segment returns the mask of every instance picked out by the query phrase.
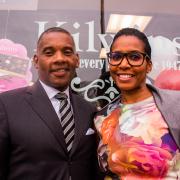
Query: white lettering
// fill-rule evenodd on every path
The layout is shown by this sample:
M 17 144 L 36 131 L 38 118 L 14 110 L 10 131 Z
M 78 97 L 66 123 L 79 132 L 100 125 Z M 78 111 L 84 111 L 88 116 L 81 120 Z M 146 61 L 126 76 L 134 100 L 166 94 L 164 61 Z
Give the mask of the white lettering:
M 95 60 L 93 59 L 91 59 L 89 63 L 90 68 L 95 68 Z
M 61 22 L 57 21 L 56 23 L 56 27 L 59 27 L 67 23 L 68 22 L 63 21 L 65 22 Z
M 100 69 L 102 69 L 105 62 L 105 60 L 101 60 L 100 58 L 99 62 L 100 66 Z
M 36 21 L 34 22 L 38 24 L 38 38 L 45 29 L 45 24 L 49 23 L 47 22 L 49 21 Z
M 79 44 L 79 37 L 80 33 L 75 33 L 77 34 L 72 34 L 73 38 L 75 43 L 76 51 L 80 52 L 84 51 L 80 49 Z
M 79 44 L 80 34 L 81 33 L 75 33 L 77 34 L 72 34 L 75 44 L 76 50 L 80 52 L 84 51 L 79 48 L 79 46 L 80 42 Z M 80 25 L 78 22 L 75 22 L 73 25 L 73 26 L 75 29 L 79 29 Z
M 86 51 L 89 52 L 98 52 L 98 50 L 96 50 L 94 46 L 95 46 L 94 37 L 95 39 L 95 25 L 94 21 L 85 22 L 88 26 L 88 30 L 87 34 L 88 40 L 88 49 Z M 98 38 L 103 45 L 108 51 L 110 47 L 107 42 L 106 37 L 109 36 L 112 38 L 114 37 L 114 34 L 97 34 Z M 83 52 L 86 50 L 81 49 L 80 46 L 80 33 L 79 32 L 72 34 L 73 37 L 75 42 L 76 50 L 79 52 Z M 41 34 L 47 28 L 45 27 L 48 23 L 48 21 L 36 21 L 34 22 L 38 24 L 38 38 Z M 56 27 L 57 27 L 64 26 L 62 25 L 69 23 L 65 21 L 56 21 Z M 80 28 L 80 24 L 77 22 L 76 21 L 73 25 L 73 26 L 75 29 L 79 29 Z
M 89 42 L 88 45 L 89 45 L 87 50 L 85 51 L 90 52 L 88 51 L 94 52 L 98 52 L 94 47 L 94 21 L 91 21 L 84 24 L 88 24 L 89 28 L 88 37 Z
M 85 68 L 88 69 L 86 68 L 98 69 L 102 69 L 105 62 L 104 60 L 98 59 L 80 59 L 80 63 L 79 68 Z
M 97 34 L 104 48 L 105 48 L 108 52 L 110 48 L 108 44 L 107 43 L 106 39 L 104 38 L 108 35 L 106 34 Z

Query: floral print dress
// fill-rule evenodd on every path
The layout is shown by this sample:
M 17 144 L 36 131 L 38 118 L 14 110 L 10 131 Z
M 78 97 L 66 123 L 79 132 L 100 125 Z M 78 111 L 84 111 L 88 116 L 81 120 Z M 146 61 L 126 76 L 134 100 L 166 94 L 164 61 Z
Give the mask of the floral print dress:
M 169 131 L 168 127 L 163 118 L 154 101 L 153 96 L 140 102 L 132 104 L 120 104 L 110 105 L 107 111 L 107 115 L 97 115 L 94 121 L 96 128 L 99 134 L 101 139 L 98 150 L 98 154 L 100 166 L 106 171 L 110 170 L 112 172 L 118 175 L 119 179 L 126 180 L 139 180 L 143 179 L 152 180 L 171 180 L 180 179 L 180 155 L 179 150 L 176 144 Z

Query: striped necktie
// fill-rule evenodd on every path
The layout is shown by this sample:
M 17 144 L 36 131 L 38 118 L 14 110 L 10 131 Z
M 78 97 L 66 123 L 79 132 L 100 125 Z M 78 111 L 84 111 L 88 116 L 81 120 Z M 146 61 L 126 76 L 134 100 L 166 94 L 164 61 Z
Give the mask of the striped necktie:
M 56 97 L 60 102 L 60 108 L 59 110 L 60 114 L 60 118 L 61 124 L 63 131 L 68 152 L 70 152 L 70 150 L 71 150 L 74 138 L 74 131 L 75 125 L 73 115 L 71 108 L 71 106 L 67 99 L 68 98 L 66 94 L 64 93 L 59 93 L 55 95 L 55 99 Z

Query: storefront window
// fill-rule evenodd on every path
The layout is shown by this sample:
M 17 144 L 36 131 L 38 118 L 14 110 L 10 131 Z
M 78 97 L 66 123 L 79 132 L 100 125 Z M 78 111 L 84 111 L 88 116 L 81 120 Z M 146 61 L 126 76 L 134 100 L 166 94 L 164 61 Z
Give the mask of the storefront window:
M 179 12 L 180 3 L 178 0 L 172 1 L 166 1 L 162 0 L 156 1 L 150 1 L 140 0 L 134 1 L 128 0 L 124 1 L 114 0 L 109 1 L 105 0 L 93 0 L 89 1 L 79 0 L 64 1 L 54 0 L 50 1 L 44 0 L 0 0 L 0 20 L 1 24 L 0 31 L 0 92 L 15 88 L 33 84 L 37 79 L 37 75 L 36 71 L 31 63 L 31 60 L 36 49 L 36 42 L 40 34 L 46 29 L 53 26 L 60 26 L 71 32 L 76 44 L 76 48 L 80 56 L 80 66 L 77 72 L 78 78 L 74 79 L 71 86 L 77 91 L 85 95 L 87 100 L 93 102 L 98 102 L 97 94 L 107 103 L 116 97 L 119 93 L 116 89 L 112 80 L 108 75 L 108 65 L 106 61 L 106 56 L 103 55 L 101 51 L 107 52 L 111 43 L 113 37 L 117 30 L 123 27 L 132 27 L 140 29 L 148 36 L 152 49 L 153 70 L 149 75 L 148 83 L 153 83 L 162 71 L 166 71 L 166 75 L 176 73 L 178 78 L 180 46 L 180 10 Z M 173 72 L 167 71 L 172 68 Z M 79 83 L 80 86 L 75 86 Z

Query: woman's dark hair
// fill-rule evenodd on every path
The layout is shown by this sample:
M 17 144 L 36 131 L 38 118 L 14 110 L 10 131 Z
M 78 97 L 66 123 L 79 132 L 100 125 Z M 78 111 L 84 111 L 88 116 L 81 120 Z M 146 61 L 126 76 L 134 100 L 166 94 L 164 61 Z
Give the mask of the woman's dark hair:
M 110 51 L 112 51 L 112 49 L 113 45 L 117 38 L 119 38 L 121 36 L 134 36 L 141 40 L 144 44 L 144 50 L 147 55 L 151 58 L 151 47 L 148 40 L 147 36 L 142 32 L 134 28 L 124 28 L 120 30 L 119 30 L 114 37 L 112 43 L 110 47 Z

